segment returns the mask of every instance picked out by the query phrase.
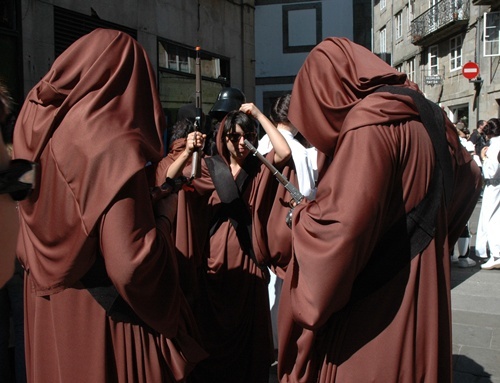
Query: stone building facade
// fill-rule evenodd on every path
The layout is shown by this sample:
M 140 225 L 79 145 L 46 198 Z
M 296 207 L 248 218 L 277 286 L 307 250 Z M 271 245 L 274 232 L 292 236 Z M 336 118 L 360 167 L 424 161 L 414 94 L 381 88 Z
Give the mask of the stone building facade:
M 195 1 L 177 0 L 109 0 L 105 1 L 91 0 L 2 0 L 0 4 L 0 47 L 2 54 L 0 65 L 0 77 L 6 81 L 16 101 L 22 103 L 24 96 L 49 69 L 57 55 L 79 37 L 98 27 L 120 29 L 130 34 L 144 46 L 157 73 L 159 89 L 165 112 L 170 122 L 174 122 L 178 107 L 193 100 L 195 93 L 195 65 L 196 47 L 200 46 L 201 60 L 203 110 L 207 113 L 223 86 L 239 87 L 252 101 L 255 89 L 254 0 L 199 0 Z
M 373 51 L 396 68 L 407 73 L 410 78 L 417 83 L 426 96 L 443 107 L 453 122 L 464 121 L 471 132 L 479 119 L 486 120 L 500 115 L 500 0 L 375 0 L 373 6 L 374 21 L 373 25 L 374 37 Z M 463 70 L 465 63 L 472 68 Z M 477 65 L 478 71 L 474 69 Z

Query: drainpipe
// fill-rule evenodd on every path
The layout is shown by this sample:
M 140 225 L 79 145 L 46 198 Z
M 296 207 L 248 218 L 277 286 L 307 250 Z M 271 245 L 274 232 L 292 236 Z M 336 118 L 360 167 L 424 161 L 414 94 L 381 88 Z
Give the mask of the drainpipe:
M 246 94 L 245 79 L 245 36 L 244 32 L 245 28 L 244 23 L 244 0 L 240 0 L 240 6 L 241 28 L 241 45 L 242 49 L 241 54 L 241 62 L 242 84 L 242 90 L 244 94 Z
M 484 12 L 480 8 L 480 12 L 481 12 L 476 21 L 476 40 L 475 55 L 474 60 L 479 66 L 481 54 L 481 43 L 482 23 L 484 22 L 483 17 Z M 479 76 L 474 80 L 469 81 L 473 82 L 475 91 L 473 105 L 473 110 L 476 109 L 476 125 L 480 118 L 480 93 L 483 81 L 481 77 Z
M 374 52 L 374 40 L 375 36 L 374 27 L 374 19 L 375 15 L 374 8 L 374 0 L 371 0 L 371 20 L 372 18 L 371 27 L 371 51 Z

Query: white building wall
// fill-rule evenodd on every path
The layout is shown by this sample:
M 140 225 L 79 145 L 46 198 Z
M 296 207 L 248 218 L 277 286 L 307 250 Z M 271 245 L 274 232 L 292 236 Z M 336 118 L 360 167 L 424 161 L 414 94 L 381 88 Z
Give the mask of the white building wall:
M 293 78 L 298 72 L 309 52 L 287 53 L 283 52 L 283 7 L 297 2 L 283 1 L 275 4 L 256 6 L 255 13 L 255 70 L 257 81 L 255 102 L 261 109 L 263 105 L 264 92 L 276 92 L 291 91 L 293 84 Z M 320 1 L 322 17 L 321 22 L 321 29 L 322 39 L 332 36 L 353 38 L 353 7 L 351 1 L 335 0 Z M 291 26 L 292 32 L 290 37 L 300 42 L 300 36 L 297 31 L 301 29 L 309 36 L 315 33 L 316 26 L 314 17 L 310 17 L 312 13 L 305 11 L 303 20 L 304 24 Z

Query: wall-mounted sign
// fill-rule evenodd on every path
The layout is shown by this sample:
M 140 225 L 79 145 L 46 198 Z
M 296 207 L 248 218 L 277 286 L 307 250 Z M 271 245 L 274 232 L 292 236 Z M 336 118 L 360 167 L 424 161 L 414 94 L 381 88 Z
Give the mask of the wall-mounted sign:
M 433 86 L 434 85 L 438 85 L 442 84 L 442 79 L 440 75 L 434 75 L 432 76 L 425 76 L 425 84 Z
M 474 62 L 470 61 L 463 65 L 462 69 L 462 73 L 464 77 L 470 80 L 476 78 L 479 74 L 479 65 Z

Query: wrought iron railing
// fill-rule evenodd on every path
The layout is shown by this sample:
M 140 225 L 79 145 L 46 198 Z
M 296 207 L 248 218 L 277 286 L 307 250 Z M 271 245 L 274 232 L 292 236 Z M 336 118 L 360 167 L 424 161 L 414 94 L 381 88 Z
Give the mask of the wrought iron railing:
M 412 43 L 416 43 L 423 38 L 431 33 L 436 31 L 454 22 L 468 20 L 470 16 L 470 6 L 468 0 L 442 0 L 422 14 L 414 19 L 411 23 L 411 29 Z

